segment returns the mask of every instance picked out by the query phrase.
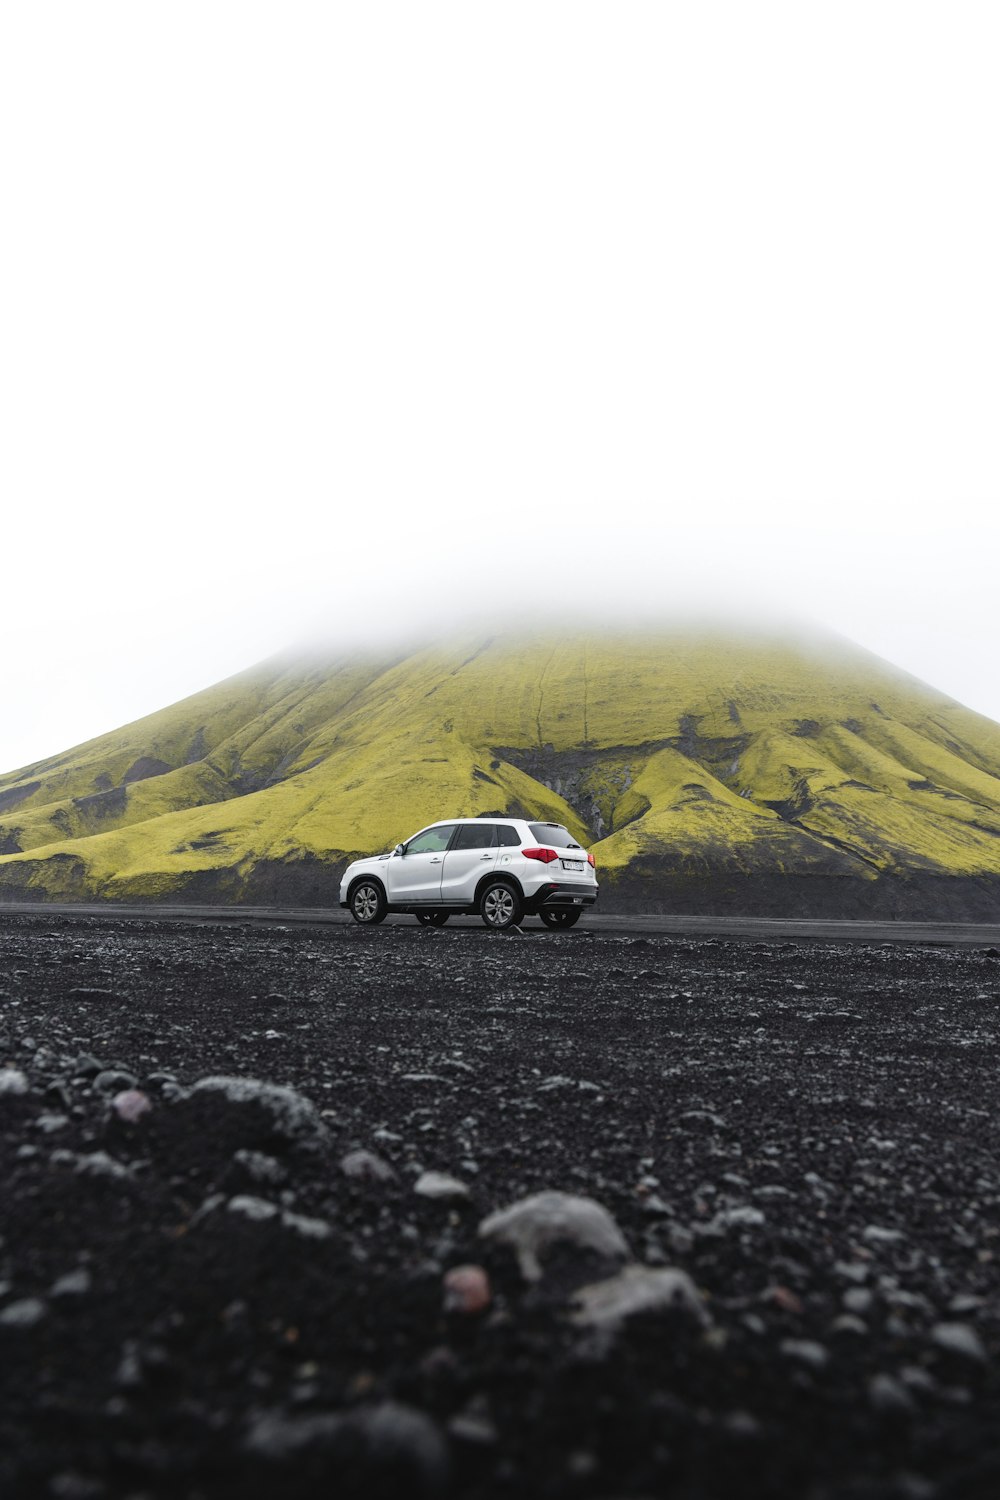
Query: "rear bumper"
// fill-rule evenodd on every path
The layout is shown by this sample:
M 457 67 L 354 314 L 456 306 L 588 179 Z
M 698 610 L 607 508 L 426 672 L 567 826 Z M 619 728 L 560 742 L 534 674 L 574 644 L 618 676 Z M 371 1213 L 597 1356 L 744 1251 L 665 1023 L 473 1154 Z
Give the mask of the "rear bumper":
M 537 890 L 533 895 L 525 897 L 524 906 L 527 913 L 532 914 L 543 908 L 574 908 L 592 905 L 598 900 L 599 886 L 574 882 L 548 882 Z

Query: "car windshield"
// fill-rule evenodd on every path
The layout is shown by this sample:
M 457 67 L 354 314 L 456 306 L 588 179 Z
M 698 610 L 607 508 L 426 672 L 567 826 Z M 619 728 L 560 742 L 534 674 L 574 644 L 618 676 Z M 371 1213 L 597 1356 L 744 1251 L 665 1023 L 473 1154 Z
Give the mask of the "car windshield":
M 530 823 L 529 827 L 533 837 L 537 839 L 539 844 L 557 848 L 577 848 L 581 847 L 573 838 L 567 829 L 561 825 L 545 823 Z

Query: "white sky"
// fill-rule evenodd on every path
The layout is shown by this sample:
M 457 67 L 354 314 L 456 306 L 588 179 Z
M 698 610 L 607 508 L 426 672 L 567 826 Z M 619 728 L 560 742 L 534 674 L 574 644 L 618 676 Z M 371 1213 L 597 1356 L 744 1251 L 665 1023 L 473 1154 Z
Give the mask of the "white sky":
M 317 629 L 343 640 L 538 603 L 577 606 L 588 625 L 639 601 L 731 598 L 813 616 L 1000 720 L 996 586 L 1000 524 L 1000 9 L 993 3 L 614 3 L 390 3 L 37 2 L 0 8 L 0 438 L 0 771 L 54 752 L 177 699 Z

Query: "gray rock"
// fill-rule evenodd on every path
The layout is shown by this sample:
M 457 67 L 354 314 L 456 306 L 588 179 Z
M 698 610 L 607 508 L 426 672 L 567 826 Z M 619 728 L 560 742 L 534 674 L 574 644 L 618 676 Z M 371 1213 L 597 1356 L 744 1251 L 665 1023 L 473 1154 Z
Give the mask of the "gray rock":
M 13 1067 L 7 1066 L 0 1069 L 0 1096 L 7 1095 L 13 1096 L 27 1094 L 29 1086 L 27 1077 L 23 1071 Z
M 102 1071 L 103 1066 L 99 1060 L 91 1054 L 81 1053 L 71 1065 L 69 1070 L 71 1077 L 82 1078 L 94 1078 Z
M 614 1328 L 635 1315 L 670 1310 L 681 1311 L 702 1327 L 711 1322 L 694 1283 L 686 1273 L 674 1268 L 651 1268 L 640 1265 L 627 1265 L 615 1276 L 583 1287 L 574 1295 L 575 1308 L 571 1315 L 575 1323 L 589 1327 Z
M 824 1346 L 815 1341 L 786 1338 L 779 1345 L 780 1352 L 788 1358 L 806 1365 L 815 1370 L 823 1369 L 829 1361 L 829 1355 Z
M 309 1099 L 290 1088 L 244 1077 L 219 1075 L 207 1077 L 197 1081 L 188 1097 L 193 1098 L 215 1095 L 234 1108 L 263 1111 L 268 1117 L 272 1132 L 289 1143 L 326 1140 L 327 1130 L 315 1105 Z M 184 1101 L 179 1101 L 174 1107 L 181 1107 Z
M 890 1375 L 879 1372 L 868 1381 L 868 1394 L 870 1403 L 875 1410 L 886 1415 L 910 1415 L 916 1410 L 916 1404 L 907 1387 Z
M 376 1153 L 362 1149 L 358 1149 L 345 1154 L 340 1161 L 340 1168 L 344 1175 L 353 1180 L 373 1182 L 386 1182 L 394 1180 L 397 1174 L 392 1166 Z
M 387 1402 L 336 1413 L 314 1413 L 290 1416 L 278 1411 L 263 1413 L 252 1422 L 244 1440 L 245 1450 L 255 1457 L 274 1464 L 293 1463 L 306 1453 L 325 1453 L 336 1462 L 339 1454 L 350 1454 L 353 1470 L 364 1466 L 372 1471 L 372 1477 L 395 1481 L 402 1495 L 404 1482 L 412 1494 L 427 1497 L 440 1493 L 448 1486 L 450 1466 L 446 1442 L 438 1426 L 423 1413 L 402 1404 Z
M 325 1240 L 331 1237 L 333 1231 L 326 1221 L 317 1218 L 302 1215 L 286 1210 L 281 1215 L 282 1226 L 286 1229 L 299 1235 L 304 1238 L 316 1240 Z
M 54 1475 L 49 1481 L 47 1494 L 54 1500 L 100 1500 L 107 1495 L 107 1488 L 103 1481 L 71 1470 L 67 1470 Z
M 748 1205 L 725 1208 L 716 1213 L 710 1221 L 701 1228 L 701 1232 L 708 1235 L 725 1233 L 732 1229 L 743 1229 L 762 1226 L 766 1221 L 764 1213 L 758 1208 Z
M 34 1122 L 34 1128 L 45 1134 L 53 1134 L 65 1128 L 70 1122 L 68 1116 L 64 1114 L 46 1113 L 37 1117 Z
M 49 1296 L 54 1299 L 75 1297 L 85 1295 L 92 1289 L 92 1278 L 90 1272 L 83 1266 L 60 1277 L 55 1281 L 50 1289 Z
M 629 1247 L 613 1218 L 602 1206 L 592 1199 L 556 1191 L 545 1191 L 528 1197 L 490 1215 L 480 1223 L 478 1233 L 482 1238 L 511 1246 L 515 1252 L 522 1275 L 527 1282 L 539 1281 L 543 1274 L 540 1257 L 556 1244 L 568 1244 L 582 1251 L 590 1251 L 611 1260 L 624 1261 L 630 1259 Z
M 93 1080 L 93 1086 L 99 1093 L 110 1094 L 137 1088 L 138 1080 L 134 1074 L 124 1069 L 108 1068 L 99 1072 Z
M 931 1340 L 938 1348 L 976 1363 L 986 1363 L 988 1358 L 987 1352 L 977 1332 L 971 1325 L 960 1322 L 943 1322 L 935 1325 L 931 1331 Z
M 424 1171 L 414 1185 L 414 1192 L 421 1196 L 436 1200 L 447 1201 L 459 1201 L 469 1199 L 469 1188 L 459 1180 L 448 1174 L 432 1171 Z
M 234 1152 L 233 1162 L 251 1181 L 264 1186 L 281 1186 L 288 1178 L 288 1170 L 273 1157 L 265 1153 L 249 1149 L 241 1149 Z
M 255 1222 L 264 1222 L 280 1217 L 281 1211 L 276 1205 L 265 1200 L 249 1195 L 237 1195 L 230 1198 L 226 1205 L 227 1211 L 241 1216 Z
M 868 1324 L 855 1314 L 845 1313 L 835 1318 L 830 1325 L 831 1332 L 862 1336 L 867 1335 L 869 1331 Z
M 862 1237 L 866 1242 L 876 1244 L 898 1244 L 904 1239 L 904 1235 L 900 1231 L 875 1225 L 867 1225 L 862 1232 Z
M 11 1330 L 26 1330 L 34 1327 L 44 1320 L 48 1313 L 47 1305 L 40 1299 L 30 1297 L 21 1299 L 9 1304 L 0 1311 L 0 1328 Z
M 834 1273 L 844 1279 L 856 1284 L 860 1284 L 867 1280 L 870 1274 L 870 1269 L 868 1264 L 864 1262 L 850 1262 L 836 1261 L 833 1267 Z
M 866 1287 L 852 1287 L 843 1293 L 842 1300 L 844 1306 L 850 1312 L 860 1314 L 867 1313 L 872 1307 L 874 1300 L 874 1294 Z
M 256 1223 L 279 1222 L 282 1228 L 309 1239 L 324 1240 L 332 1236 L 332 1229 L 326 1221 L 301 1215 L 281 1208 L 266 1200 L 250 1195 L 235 1195 L 226 1201 L 226 1210 Z M 200 1218 L 220 1207 L 222 1199 L 207 1200 L 199 1212 Z
M 129 1180 L 132 1175 L 132 1169 L 114 1159 L 104 1151 L 80 1155 L 75 1158 L 75 1171 L 77 1175 L 121 1181 Z

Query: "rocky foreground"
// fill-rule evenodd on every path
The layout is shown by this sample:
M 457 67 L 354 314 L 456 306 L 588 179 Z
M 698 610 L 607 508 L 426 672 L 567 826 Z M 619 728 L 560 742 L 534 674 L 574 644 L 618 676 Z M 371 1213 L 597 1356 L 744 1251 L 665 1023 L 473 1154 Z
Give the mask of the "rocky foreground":
M 855 947 L 531 932 L 493 936 L 476 926 L 295 929 L 177 925 L 39 914 L 0 916 L 0 1493 L 60 1500 L 224 1500 L 258 1496 L 791 1497 L 923 1500 L 994 1495 L 1000 1490 L 1000 1129 L 1000 953 L 883 945 Z

